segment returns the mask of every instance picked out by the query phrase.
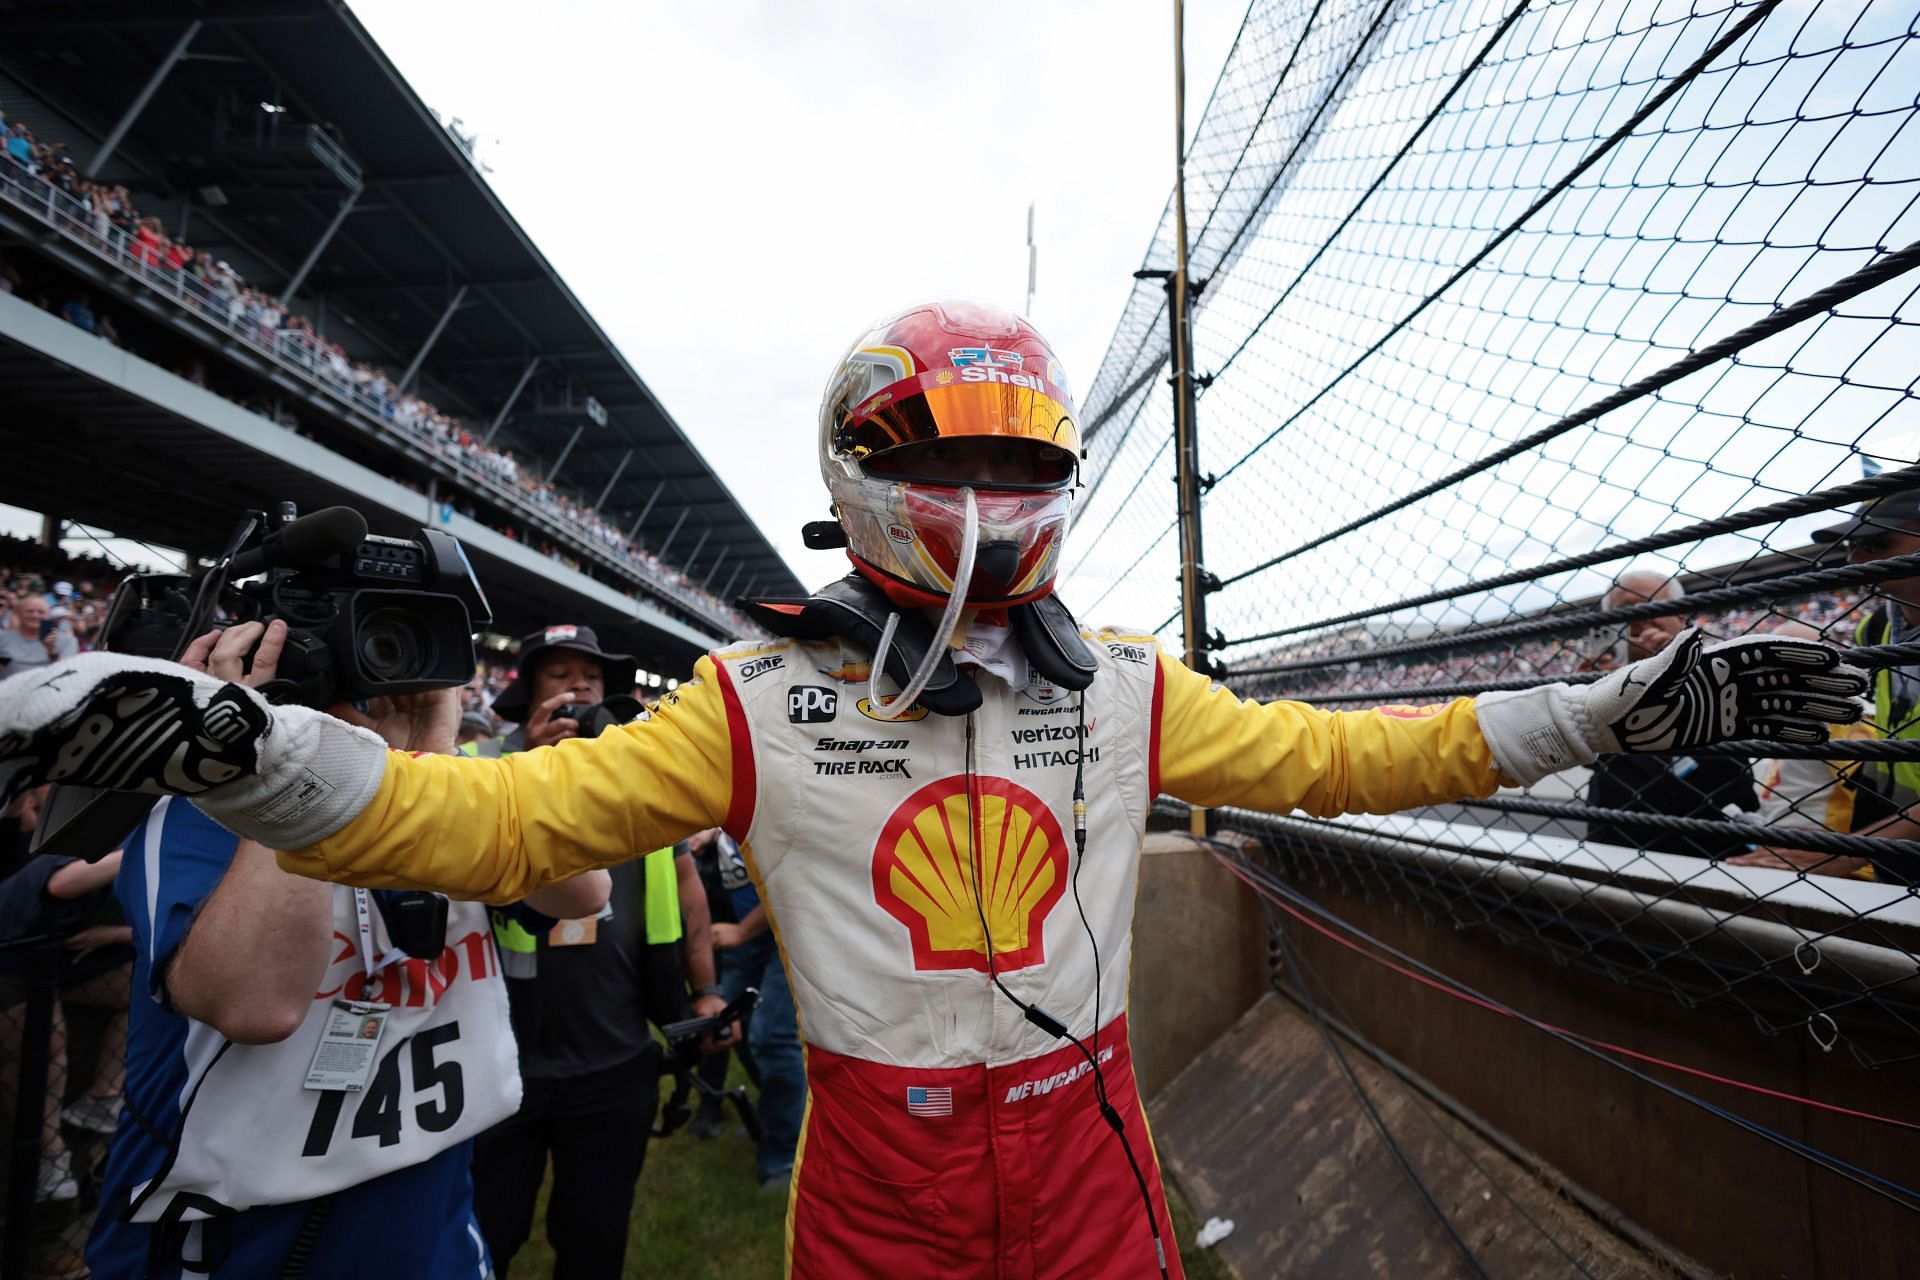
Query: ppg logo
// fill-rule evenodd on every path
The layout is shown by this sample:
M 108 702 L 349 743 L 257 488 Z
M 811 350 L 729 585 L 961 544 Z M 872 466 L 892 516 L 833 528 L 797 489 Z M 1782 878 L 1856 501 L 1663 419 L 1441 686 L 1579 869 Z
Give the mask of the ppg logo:
M 837 714 L 838 694 L 835 690 L 814 686 L 796 686 L 788 690 L 789 716 L 791 722 L 797 724 L 819 723 L 832 721 Z

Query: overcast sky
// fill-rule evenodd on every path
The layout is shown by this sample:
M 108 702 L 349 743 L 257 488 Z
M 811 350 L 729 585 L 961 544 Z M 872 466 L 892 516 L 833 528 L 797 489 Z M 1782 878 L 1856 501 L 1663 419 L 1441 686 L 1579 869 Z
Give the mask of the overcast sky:
M 1020 309 L 1026 300 L 1026 206 L 1037 203 L 1038 285 L 1033 313 L 1083 391 L 1091 380 L 1173 183 L 1172 0 L 1094 0 L 942 6 L 833 0 L 685 5 L 552 0 L 533 10 L 518 0 L 354 0 L 352 8 L 425 101 L 475 134 L 496 191 L 806 583 L 836 576 L 839 560 L 801 547 L 798 525 L 826 514 L 814 450 L 817 398 L 835 359 L 871 319 L 926 296 L 968 296 Z M 1186 7 L 1189 129 L 1198 118 L 1246 9 L 1241 0 L 1190 0 Z

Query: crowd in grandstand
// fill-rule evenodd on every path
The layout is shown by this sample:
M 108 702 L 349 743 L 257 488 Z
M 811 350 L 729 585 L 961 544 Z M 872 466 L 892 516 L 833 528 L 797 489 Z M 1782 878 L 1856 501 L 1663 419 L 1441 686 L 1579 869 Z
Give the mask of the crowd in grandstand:
M 296 365 L 374 420 L 430 449 L 481 484 L 504 492 L 635 570 L 639 576 L 696 605 L 704 613 L 741 628 L 745 620 L 724 601 L 607 522 L 587 503 L 521 463 L 511 451 L 488 443 L 454 415 L 442 411 L 374 365 L 351 357 L 342 345 L 319 333 L 310 319 L 267 290 L 248 283 L 230 264 L 169 235 L 160 219 L 137 211 L 125 187 L 84 178 L 62 142 L 37 139 L 27 124 L 0 116 L 0 132 L 5 139 L 0 185 L 37 194 L 54 221 L 191 308 L 284 361 Z M 30 299 L 79 327 L 117 345 L 124 345 L 114 320 L 83 290 L 29 292 Z M 580 560 L 508 522 L 499 531 L 577 569 Z M 275 403 L 247 396 L 238 402 L 284 426 L 298 429 L 298 421 Z M 27 292 L 19 269 L 0 264 L 0 292 Z M 209 385 L 204 362 L 192 361 L 179 371 L 201 386 Z

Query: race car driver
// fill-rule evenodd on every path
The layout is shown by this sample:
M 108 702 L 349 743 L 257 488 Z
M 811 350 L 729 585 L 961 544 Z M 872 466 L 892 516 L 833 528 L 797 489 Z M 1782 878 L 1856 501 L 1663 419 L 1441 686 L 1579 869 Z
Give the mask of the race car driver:
M 1246 703 L 1177 662 L 1148 634 L 1080 628 L 1052 590 L 1082 462 L 1079 422 L 1057 358 L 1025 320 L 987 306 L 934 302 L 893 315 L 855 342 L 830 379 L 819 419 L 820 464 L 855 573 L 806 600 L 763 602 L 753 612 L 779 638 L 716 650 L 644 720 L 590 739 L 491 760 L 394 754 L 348 725 L 158 664 L 107 656 L 0 685 L 0 757 L 21 775 L 186 792 L 223 823 L 278 850 L 287 869 L 366 887 L 407 885 L 497 901 L 718 824 L 739 840 L 781 948 L 799 1013 L 811 1093 L 788 1214 L 792 1276 L 1058 1277 L 1175 1275 L 1180 1270 L 1129 1063 L 1124 1001 L 1140 839 L 1155 795 L 1279 812 L 1382 812 L 1483 794 L 1618 750 L 1667 750 L 1737 736 L 1822 741 L 1826 723 L 1857 720 L 1864 679 L 1820 644 L 1760 638 L 1706 648 L 1697 632 L 1591 686 L 1552 685 L 1415 711 L 1329 713 L 1295 703 Z

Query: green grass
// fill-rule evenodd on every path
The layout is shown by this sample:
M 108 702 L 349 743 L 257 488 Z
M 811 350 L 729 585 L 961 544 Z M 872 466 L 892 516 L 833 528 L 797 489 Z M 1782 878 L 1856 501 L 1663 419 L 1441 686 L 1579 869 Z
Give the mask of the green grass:
M 632 1280 L 669 1276 L 691 1280 L 762 1280 L 780 1276 L 784 1249 L 785 1194 L 761 1192 L 754 1171 L 753 1148 L 739 1128 L 717 1140 L 701 1141 L 683 1131 L 650 1144 L 632 1212 L 625 1276 Z M 1232 1280 L 1229 1272 L 1211 1252 L 1190 1248 L 1197 1222 L 1170 1181 L 1166 1188 L 1188 1280 Z M 553 1256 L 543 1234 L 547 1188 L 543 1186 L 531 1239 L 515 1258 L 509 1280 L 535 1280 L 552 1274 Z

